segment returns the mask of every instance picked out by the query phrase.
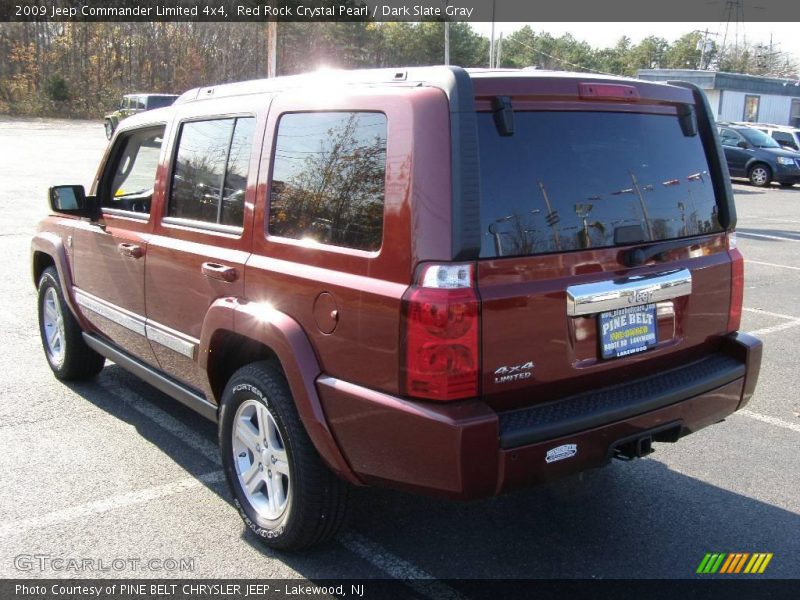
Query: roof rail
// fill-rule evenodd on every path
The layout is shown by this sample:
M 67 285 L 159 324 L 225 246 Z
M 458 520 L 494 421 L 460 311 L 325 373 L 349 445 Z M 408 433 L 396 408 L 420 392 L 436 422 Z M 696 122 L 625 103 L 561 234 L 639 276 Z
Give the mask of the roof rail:
M 331 86 L 394 84 L 406 86 L 421 85 L 429 85 L 442 88 L 448 94 L 453 85 L 453 67 L 443 66 L 431 66 L 427 67 L 393 68 L 346 70 L 323 69 L 313 72 L 296 75 L 284 76 L 194 88 L 181 95 L 175 104 L 214 98 L 276 92 L 322 84 L 327 84 Z

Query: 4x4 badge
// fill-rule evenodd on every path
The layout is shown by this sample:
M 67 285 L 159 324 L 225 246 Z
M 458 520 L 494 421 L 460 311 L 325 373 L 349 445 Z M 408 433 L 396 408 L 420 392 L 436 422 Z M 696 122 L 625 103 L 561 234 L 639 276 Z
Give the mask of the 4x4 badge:
M 501 366 L 494 371 L 495 378 L 494 383 L 499 384 L 508 383 L 525 379 L 529 379 L 532 375 L 530 371 L 534 368 L 534 364 L 531 360 L 523 364 L 508 366 Z

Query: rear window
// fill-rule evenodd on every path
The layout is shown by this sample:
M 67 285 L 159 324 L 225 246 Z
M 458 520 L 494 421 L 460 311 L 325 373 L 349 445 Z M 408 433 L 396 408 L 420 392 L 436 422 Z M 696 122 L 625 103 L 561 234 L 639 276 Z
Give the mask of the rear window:
M 174 103 L 176 96 L 152 96 L 148 97 L 147 106 L 148 110 L 169 106 Z
M 627 228 L 628 235 L 640 227 L 642 241 L 656 241 L 721 231 L 709 169 L 700 138 L 683 136 L 677 116 L 607 112 L 574 112 L 534 111 L 514 113 L 515 133 L 505 138 L 498 133 L 491 113 L 479 113 L 478 118 L 480 153 L 482 240 L 481 257 L 518 256 L 613 246 L 617 228 Z

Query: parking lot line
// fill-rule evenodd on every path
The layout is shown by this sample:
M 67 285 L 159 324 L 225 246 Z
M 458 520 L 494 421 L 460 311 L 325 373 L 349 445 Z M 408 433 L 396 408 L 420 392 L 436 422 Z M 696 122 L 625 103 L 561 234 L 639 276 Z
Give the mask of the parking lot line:
M 800 321 L 800 317 L 767 311 L 759 308 L 752 308 L 744 307 L 742 311 L 748 312 L 781 318 L 793 321 Z
M 198 476 L 185 477 L 172 482 L 111 496 L 83 504 L 58 510 L 28 518 L 0 523 L 0 538 L 16 533 L 32 529 L 36 529 L 104 513 L 118 509 L 130 507 L 177 494 L 208 484 L 215 484 L 224 481 L 224 474 L 221 469 Z
M 748 332 L 751 335 L 758 336 L 762 336 L 768 334 L 774 333 L 800 326 L 800 320 L 789 322 L 773 326 L 759 329 Z
M 769 239 L 784 241 L 795 242 L 800 242 L 800 239 L 779 236 L 773 235 L 762 234 L 747 232 L 740 231 L 737 231 L 737 235 L 741 237 L 753 237 Z
M 357 533 L 346 533 L 339 540 L 342 546 L 389 576 L 404 581 L 419 593 L 434 599 L 446 599 L 457 600 L 462 597 L 454 589 L 435 581 L 433 577 L 418 567 L 396 556 L 378 544 Z M 126 405 L 171 434 L 186 445 L 198 451 L 206 458 L 217 465 L 221 464 L 217 446 L 180 421 L 132 390 L 115 384 L 102 381 L 98 383 L 105 391 L 119 399 Z
M 400 580 L 419 593 L 429 598 L 449 600 L 460 600 L 464 598 L 458 591 L 447 585 L 436 580 L 433 576 L 414 565 L 398 557 L 381 546 L 354 532 L 348 532 L 339 539 L 340 543 L 350 551 L 393 578 Z
M 748 333 L 755 336 L 768 334 L 800 326 L 800 318 L 794 316 L 753 308 L 743 308 L 743 311 L 770 316 L 787 320 L 788 322 L 783 323 L 750 331 Z
M 130 389 L 122 386 L 102 381 L 98 381 L 98 385 L 110 394 L 118 398 L 127 406 L 134 410 L 174 436 L 188 446 L 198 451 L 211 462 L 219 466 L 221 465 L 221 461 L 218 448 L 216 444 L 203 437 L 194 430 Z
M 788 219 L 771 217 L 757 216 L 748 217 L 748 221 L 769 221 L 774 222 L 787 223 L 800 224 L 800 220 Z
M 794 423 L 778 418 L 761 414 L 747 409 L 743 409 L 734 414 L 741 415 L 759 421 L 796 432 L 800 434 L 800 423 Z
M 745 263 L 749 263 L 772 267 L 781 268 L 800 271 L 800 267 L 779 264 L 747 259 L 746 258 Z

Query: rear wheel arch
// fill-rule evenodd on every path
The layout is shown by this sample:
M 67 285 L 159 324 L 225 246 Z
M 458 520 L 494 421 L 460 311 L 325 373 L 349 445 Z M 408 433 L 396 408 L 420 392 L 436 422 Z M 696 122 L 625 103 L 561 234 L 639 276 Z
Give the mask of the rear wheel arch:
M 321 373 L 319 363 L 309 340 L 300 325 L 288 315 L 253 303 L 230 298 L 216 300 L 207 314 L 201 337 L 198 366 L 206 372 L 207 386 L 206 393 L 219 405 L 226 385 L 236 370 L 250 364 L 266 360 L 276 364 L 285 378 L 301 421 L 318 452 L 328 466 L 348 482 L 362 485 L 342 453 L 328 425 L 316 387 L 316 380 Z M 225 353 L 230 353 L 231 358 L 226 358 Z
M 219 403 L 227 383 L 236 371 L 249 364 L 262 361 L 274 361 L 284 370 L 274 351 L 268 346 L 254 339 L 227 329 L 218 329 L 211 335 L 207 351 L 208 359 L 205 367 L 209 383 L 209 387 L 215 401 Z

